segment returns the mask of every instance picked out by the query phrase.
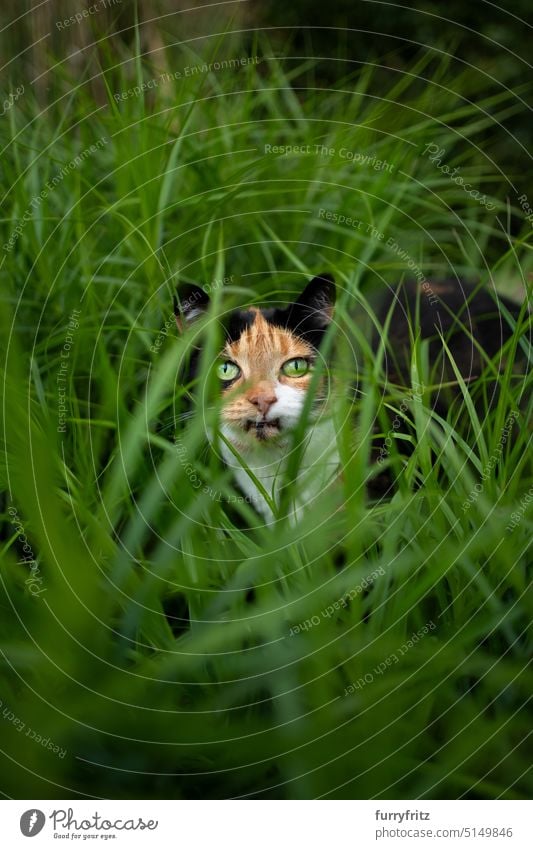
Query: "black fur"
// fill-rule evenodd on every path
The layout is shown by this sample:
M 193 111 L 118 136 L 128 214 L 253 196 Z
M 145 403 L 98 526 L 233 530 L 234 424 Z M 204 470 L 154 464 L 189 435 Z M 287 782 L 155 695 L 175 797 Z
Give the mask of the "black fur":
M 454 379 L 453 371 L 445 354 L 439 335 L 443 335 L 462 376 L 469 381 L 479 377 L 486 365 L 486 358 L 494 358 L 514 332 L 499 308 L 503 305 L 514 319 L 518 319 L 520 307 L 508 299 L 467 283 L 447 280 L 426 283 L 422 285 L 407 281 L 395 291 L 390 290 L 382 297 L 376 313 L 381 326 L 392 308 L 392 312 L 387 341 L 387 377 L 392 383 L 409 385 L 410 378 L 411 333 L 416 329 L 422 339 L 429 340 L 429 357 L 442 381 Z M 286 328 L 318 349 L 331 320 L 335 302 L 335 284 L 332 275 L 322 274 L 310 281 L 296 301 L 287 307 L 267 307 L 259 310 L 268 323 Z M 192 284 L 182 284 L 174 300 L 176 319 L 180 331 L 207 310 L 210 298 L 201 288 Z M 225 338 L 231 342 L 237 340 L 254 321 L 254 311 L 247 309 L 238 309 L 231 312 L 222 322 Z M 189 377 L 193 376 L 200 351 L 192 350 Z M 382 335 L 375 333 L 372 346 L 377 352 Z M 480 352 L 472 337 L 484 352 Z
M 331 319 L 335 300 L 335 287 L 332 276 L 326 274 L 314 278 L 306 287 L 295 303 L 283 308 L 260 308 L 261 315 L 272 325 L 284 327 L 318 348 Z M 208 295 L 199 287 L 192 284 L 181 284 L 174 299 L 174 310 L 178 327 L 181 332 L 187 323 L 194 320 L 207 310 L 209 303 Z M 225 319 L 221 320 L 227 342 L 235 342 L 254 321 L 254 311 L 236 309 Z
M 444 337 L 460 373 L 468 381 L 476 380 L 486 368 L 487 358 L 495 358 L 514 332 L 502 311 L 502 305 L 515 321 L 519 318 L 520 307 L 508 299 L 466 282 L 446 281 L 429 282 L 425 288 L 413 282 L 407 282 L 383 299 L 378 312 L 379 322 L 383 325 L 392 309 L 387 341 L 389 372 L 388 376 L 392 383 L 409 384 L 411 344 L 410 334 L 419 334 L 421 338 L 429 341 L 429 363 L 442 380 L 454 380 L 455 376 L 439 335 Z M 375 333 L 373 348 L 377 350 L 381 334 Z

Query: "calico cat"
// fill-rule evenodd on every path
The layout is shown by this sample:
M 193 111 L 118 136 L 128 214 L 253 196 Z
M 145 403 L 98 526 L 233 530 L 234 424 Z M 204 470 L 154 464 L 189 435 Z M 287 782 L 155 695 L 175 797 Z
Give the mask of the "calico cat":
M 295 302 L 285 307 L 251 308 L 234 310 L 224 322 L 225 342 L 215 366 L 223 400 L 220 429 L 222 437 L 221 450 L 224 461 L 233 471 L 238 486 L 265 519 L 271 520 L 281 497 L 285 471 L 291 453 L 295 448 L 293 435 L 303 412 L 314 369 L 321 355 L 321 346 L 333 318 L 335 302 L 335 284 L 331 275 L 323 274 L 310 282 Z M 432 284 L 431 297 L 416 284 L 408 283 L 396 292 L 390 292 L 376 308 L 382 324 L 390 313 L 390 324 L 387 344 L 392 365 L 391 380 L 409 385 L 410 330 L 415 314 L 421 336 L 429 342 L 430 357 L 436 361 L 443 351 L 437 330 L 445 335 L 452 354 L 465 380 L 479 375 L 483 368 L 483 356 L 472 341 L 473 336 L 487 357 L 493 357 L 513 332 L 490 293 L 474 291 L 473 287 L 445 282 Z M 339 465 L 335 430 L 326 399 L 328 390 L 327 369 L 321 368 L 324 373 L 315 392 L 302 445 L 296 489 L 299 497 L 289 510 L 295 517 L 338 475 Z M 178 329 L 205 313 L 209 305 L 209 298 L 200 287 L 188 285 L 180 288 L 174 304 Z M 519 307 L 507 299 L 499 299 L 511 316 L 518 318 Z M 373 349 L 378 351 L 380 339 L 375 335 Z M 438 394 L 435 407 L 443 402 Z
M 335 300 L 335 287 L 332 277 L 324 275 L 311 281 L 296 302 L 285 308 L 252 308 L 233 311 L 225 323 L 225 344 L 215 367 L 225 403 L 222 408 L 220 430 L 223 440 L 220 447 L 224 461 L 233 471 L 238 486 L 260 514 L 270 521 L 274 515 L 270 501 L 279 504 L 285 468 L 292 447 L 293 433 L 300 419 L 323 338 L 332 319 Z M 322 414 L 324 384 L 315 395 L 298 475 L 298 503 L 292 505 L 291 513 L 297 514 L 337 473 L 339 462 L 333 425 L 330 417 Z M 178 329 L 205 313 L 210 301 L 201 288 L 190 285 L 179 289 L 180 302 L 174 302 Z M 247 472 L 234 452 L 242 457 L 252 474 Z M 194 373 L 198 352 L 194 353 L 191 368 Z

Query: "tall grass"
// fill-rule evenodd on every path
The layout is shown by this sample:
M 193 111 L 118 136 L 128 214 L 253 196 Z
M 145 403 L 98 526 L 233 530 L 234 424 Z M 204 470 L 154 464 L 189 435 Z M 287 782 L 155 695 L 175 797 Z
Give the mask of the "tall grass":
M 2 259 L 3 429 L 4 532 L 1 619 L 3 793 L 17 797 L 508 797 L 527 797 L 530 674 L 526 667 L 531 600 L 526 594 L 531 528 L 530 383 L 514 353 L 527 353 L 526 311 L 509 348 L 497 405 L 484 412 L 474 401 L 482 388 L 459 383 L 464 399 L 443 419 L 432 413 L 427 393 L 401 406 L 409 387 L 390 387 L 369 347 L 367 297 L 421 268 L 426 278 L 465 276 L 511 294 L 521 293 L 531 271 L 530 230 L 509 234 L 509 181 L 484 152 L 485 134 L 498 131 L 516 107 L 509 93 L 472 103 L 467 72 L 450 81 L 445 64 L 424 81 L 429 62 L 422 57 L 410 74 L 395 75 L 385 96 L 375 89 L 371 66 L 327 89 L 301 83 L 310 69 L 274 59 L 260 43 L 254 61 L 233 69 L 201 71 L 124 98 L 116 96 L 158 76 L 139 56 L 119 65 L 109 56 L 101 77 L 109 91 L 107 107 L 96 106 L 85 80 L 63 79 L 60 64 L 50 105 L 40 112 L 27 93 L 2 126 L 3 243 L 22 228 Z M 181 278 L 213 286 L 212 317 L 238 303 L 291 299 L 311 275 L 333 271 L 342 289 L 333 337 L 340 361 L 338 427 L 344 474 L 310 506 L 297 527 L 283 520 L 266 527 L 237 493 L 216 452 L 207 448 L 204 425 L 216 419 L 218 405 L 204 402 L 217 341 L 208 324 L 179 338 L 172 319 L 172 293 Z M 495 206 L 491 211 L 470 196 L 424 152 L 431 143 Z M 182 47 L 176 70 L 242 55 L 212 41 L 201 57 Z M 180 363 L 200 337 L 205 354 L 198 387 L 180 383 Z M 386 436 L 395 414 L 410 424 L 394 431 L 383 469 L 375 467 L 372 448 L 377 431 Z M 398 477 L 387 497 L 373 497 L 366 484 L 386 469 Z M 432 385 L 423 346 L 416 345 L 412 379 Z M 275 154 L 264 145 L 309 145 L 310 153 Z M 510 414 L 516 418 L 511 437 L 502 445 L 502 431 Z M 490 457 L 499 460 L 475 491 Z M 410 455 L 397 449 L 406 439 L 413 443 Z M 345 158 L 342 148 L 360 156 L 359 163 Z M 61 748 L 55 754 L 35 734 Z

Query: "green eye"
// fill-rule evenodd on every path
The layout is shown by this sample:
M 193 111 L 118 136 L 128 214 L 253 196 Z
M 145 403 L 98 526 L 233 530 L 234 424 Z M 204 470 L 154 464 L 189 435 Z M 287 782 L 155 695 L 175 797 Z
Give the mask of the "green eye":
M 289 360 L 283 364 L 281 371 L 285 375 L 291 377 L 300 377 L 304 375 L 309 371 L 310 365 L 308 360 L 300 357 Z
M 230 361 L 224 361 L 219 363 L 217 367 L 217 376 L 223 381 L 231 381 L 237 378 L 240 374 L 240 368 L 234 363 Z

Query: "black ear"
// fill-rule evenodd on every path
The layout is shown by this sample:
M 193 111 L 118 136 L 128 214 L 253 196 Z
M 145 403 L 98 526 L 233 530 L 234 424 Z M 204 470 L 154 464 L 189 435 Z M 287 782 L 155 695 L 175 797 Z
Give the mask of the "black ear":
M 317 328 L 325 328 L 330 323 L 333 316 L 336 294 L 335 282 L 333 276 L 329 274 L 323 274 L 314 278 L 306 287 L 296 302 L 295 305 L 298 311 Z
M 174 308 L 174 312 L 178 329 L 181 333 L 187 324 L 205 313 L 209 304 L 209 297 L 203 289 L 195 284 L 183 283 L 179 287 L 173 299 Z

